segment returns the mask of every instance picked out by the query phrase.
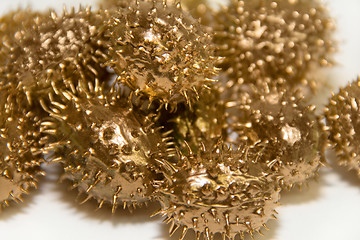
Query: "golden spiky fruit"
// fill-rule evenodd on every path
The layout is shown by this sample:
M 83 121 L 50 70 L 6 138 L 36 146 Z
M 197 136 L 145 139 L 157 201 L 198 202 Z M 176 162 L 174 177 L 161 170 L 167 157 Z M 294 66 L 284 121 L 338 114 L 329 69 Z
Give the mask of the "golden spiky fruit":
M 202 31 L 200 24 L 189 14 L 183 11 L 179 4 L 175 5 L 161 1 L 150 2 L 142 0 L 138 1 L 133 0 L 128 8 L 122 8 L 115 12 L 108 24 L 108 32 L 107 36 L 111 39 L 109 47 L 109 60 L 108 64 L 118 76 L 117 81 L 125 83 L 134 90 L 148 96 L 151 101 L 158 100 L 165 104 L 173 106 L 180 102 L 191 102 L 196 96 L 197 90 L 211 83 L 216 70 L 213 54 L 214 50 L 210 36 Z
M 32 62 L 31 56 L 25 54 L 28 49 L 34 45 L 30 42 L 36 41 L 33 40 L 37 25 L 36 23 L 42 16 L 39 12 L 31 12 L 33 11 L 29 10 L 21 10 L 7 14 L 0 19 L 1 28 L 0 29 L 0 36 L 1 40 L 0 45 L 0 86 L 4 86 L 10 84 L 18 84 L 20 75 L 28 76 L 25 74 L 21 74 L 27 64 L 23 62 L 28 61 Z M 39 48 L 40 43 L 35 47 Z
M 311 105 L 307 105 L 302 95 L 296 92 L 278 88 L 264 88 L 262 89 L 250 84 L 243 84 L 238 93 L 237 98 L 232 101 L 227 102 L 229 117 L 229 125 L 233 132 L 231 136 L 235 139 L 236 144 L 254 144 L 260 141 L 262 142 L 267 141 L 270 145 L 265 149 L 266 163 L 269 168 L 283 177 L 281 183 L 283 188 L 290 188 L 294 185 L 300 186 L 309 179 L 317 176 L 320 166 L 325 162 L 324 153 L 327 140 L 323 125 L 318 117 L 315 113 L 315 106 Z
M 25 97 L 15 91 L 15 88 L 11 88 L 8 84 L 7 88 L 0 87 L 0 176 L 0 213 L 3 208 L 8 206 L 13 202 L 17 203 L 21 201 L 24 194 L 27 194 L 33 188 L 37 188 L 37 184 L 40 176 L 44 174 L 41 170 L 40 165 L 44 162 L 39 141 L 41 136 L 39 132 L 40 122 L 40 116 L 39 111 L 25 109 L 26 101 Z
M 266 227 L 266 223 L 270 218 L 275 217 L 275 208 L 278 202 L 280 189 L 275 175 L 263 172 L 262 163 L 256 163 L 262 156 L 262 146 L 241 147 L 236 150 L 232 150 L 222 142 L 214 144 L 202 144 L 197 153 L 193 152 L 190 147 L 187 154 L 179 153 L 180 162 L 174 167 L 173 173 L 166 177 L 167 181 L 155 193 L 162 206 L 156 214 L 166 217 L 164 221 L 172 224 L 170 231 L 170 236 L 179 228 L 181 232 L 180 239 L 184 238 L 188 230 L 192 229 L 196 234 L 196 239 L 202 238 L 208 240 L 213 239 L 215 234 L 220 233 L 224 239 L 232 239 L 237 235 L 243 240 L 246 233 L 253 234 L 260 231 L 262 227 Z
M 85 9 L 81 8 L 75 12 L 74 8 L 71 12 L 64 11 L 62 15 L 58 16 L 53 10 L 48 13 L 37 13 L 30 10 L 20 10 L 9 14 L 3 17 L 0 21 L 2 25 L 0 35 L 2 39 L 0 49 L 0 75 L 9 82 L 11 81 L 18 84 L 18 89 L 26 94 L 30 105 L 43 97 L 52 92 L 61 89 L 75 89 L 78 82 L 69 81 L 69 79 L 75 79 L 85 81 L 96 78 L 100 81 L 104 80 L 108 74 L 105 67 L 102 65 L 107 59 L 103 53 L 104 47 L 104 39 L 102 33 L 104 19 L 106 14 L 95 12 L 91 12 L 89 8 Z
M 92 198 L 98 201 L 100 208 L 104 203 L 112 205 L 113 213 L 120 203 L 125 207 L 127 206 L 131 209 L 150 200 L 153 192 L 153 182 L 161 179 L 162 159 L 170 158 L 172 154 L 171 139 L 167 138 L 153 127 L 156 116 L 146 115 L 149 107 L 147 103 L 138 98 L 134 99 L 132 93 L 128 96 L 122 94 L 120 89 L 115 88 L 108 94 L 104 94 L 100 86 L 93 86 L 89 83 L 89 89 L 78 87 L 76 95 L 68 91 L 64 91 L 55 96 L 45 110 L 50 114 L 50 118 L 42 121 L 42 132 L 48 134 L 46 142 L 51 141 L 46 150 L 51 153 L 50 160 L 54 162 L 61 162 L 65 170 L 62 179 L 70 179 L 73 183 L 73 187 L 87 195 L 86 201 Z
M 218 47 L 216 54 L 224 59 L 219 65 L 231 81 L 238 83 L 255 83 L 259 81 L 278 83 L 286 82 L 288 86 L 294 87 L 300 84 L 309 84 L 313 89 L 316 85 L 313 72 L 321 67 L 332 65 L 331 53 L 335 51 L 336 46 L 332 38 L 334 27 L 333 21 L 324 5 L 319 0 L 231 0 L 229 5 L 216 13 L 216 22 L 214 26 L 214 42 Z
M 360 136 L 359 132 L 360 116 L 359 104 L 360 90 L 360 76 L 357 79 L 345 87 L 340 89 L 338 93 L 335 94 L 330 98 L 329 103 L 326 107 L 325 111 L 325 115 L 330 134 L 329 137 L 330 141 L 333 145 L 337 155 L 339 164 L 344 166 L 351 170 L 355 170 L 360 177 L 360 150 L 359 146 Z

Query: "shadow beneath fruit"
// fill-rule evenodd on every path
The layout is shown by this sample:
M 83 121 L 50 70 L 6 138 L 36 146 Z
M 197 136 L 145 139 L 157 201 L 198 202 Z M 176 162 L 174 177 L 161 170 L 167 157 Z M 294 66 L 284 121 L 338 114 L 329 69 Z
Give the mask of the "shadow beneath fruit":
M 276 238 L 276 233 L 279 225 L 278 221 L 274 220 L 269 220 L 266 224 L 269 230 L 265 230 L 263 227 L 261 230 L 263 236 L 257 233 L 254 234 L 254 239 L 265 240 L 275 240 Z M 158 237 L 152 240 L 176 240 L 181 239 L 182 232 L 182 228 L 179 228 L 170 238 L 169 233 L 169 229 L 171 225 L 172 224 L 162 224 L 162 232 L 161 236 Z M 193 230 L 189 230 L 183 240 L 192 240 L 196 239 L 196 235 L 194 231 Z M 222 236 L 219 233 L 214 236 L 213 240 L 223 240 Z M 243 240 L 252 240 L 252 239 L 249 234 L 245 234 L 245 239 Z M 240 240 L 240 236 L 236 236 L 233 240 Z M 200 239 L 205 240 L 204 236 Z
M 327 157 L 329 164 L 332 169 L 331 170 L 335 172 L 339 177 L 340 175 L 341 180 L 345 181 L 351 185 L 352 186 L 356 187 L 360 187 L 360 178 L 355 170 L 349 170 L 345 167 L 344 166 L 340 166 L 337 164 L 337 160 L 336 155 L 334 151 L 329 151 L 327 155 Z
M 35 203 L 34 198 L 40 194 L 41 194 L 42 185 L 44 184 L 45 177 L 40 176 L 38 180 L 38 184 L 37 189 L 34 189 L 34 188 L 30 190 L 28 195 L 23 195 L 22 198 L 22 202 L 17 203 L 13 201 L 10 202 L 9 206 L 2 209 L 0 209 L 0 221 L 5 222 L 19 214 L 26 214 L 28 209 L 30 209 Z
M 310 202 L 315 201 L 320 197 L 321 193 L 321 189 L 324 184 L 325 186 L 325 182 L 324 177 L 320 169 L 320 176 L 317 180 L 313 179 L 308 182 L 308 186 L 304 186 L 300 189 L 296 186 L 292 189 L 288 191 L 287 190 L 283 190 L 280 194 L 281 195 L 280 200 L 281 205 L 289 205 L 302 204 Z
M 159 204 L 155 202 L 150 202 L 147 207 L 143 206 L 135 209 L 131 211 L 128 209 L 123 209 L 121 203 L 113 215 L 111 205 L 104 205 L 99 210 L 98 206 L 98 202 L 93 199 L 90 199 L 84 203 L 80 204 L 86 199 L 86 195 L 79 195 L 78 190 L 76 189 L 71 189 L 71 185 L 69 181 L 58 183 L 59 176 L 62 174 L 62 170 L 59 166 L 56 171 L 58 172 L 53 171 L 53 176 L 55 173 L 57 177 L 49 181 L 53 189 L 51 191 L 57 192 L 60 197 L 60 201 L 67 204 L 70 208 L 75 209 L 76 212 L 82 215 L 86 218 L 94 220 L 99 221 L 99 223 L 106 222 L 111 222 L 115 226 L 120 225 L 126 223 L 141 223 L 145 222 L 156 221 L 155 217 L 154 219 L 149 217 L 160 208 Z

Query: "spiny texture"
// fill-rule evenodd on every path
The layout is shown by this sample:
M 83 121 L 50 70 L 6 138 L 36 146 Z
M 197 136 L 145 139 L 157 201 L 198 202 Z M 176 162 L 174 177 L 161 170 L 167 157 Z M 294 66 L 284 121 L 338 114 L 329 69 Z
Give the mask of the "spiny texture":
M 160 134 L 159 130 L 152 127 L 157 117 L 144 114 L 149 107 L 146 103 L 139 102 L 140 98 L 134 99 L 130 95 L 126 97 L 118 90 L 114 89 L 106 96 L 99 86 L 91 86 L 90 90 L 79 87 L 76 95 L 68 91 L 64 91 L 54 98 L 46 111 L 50 114 L 50 118 L 42 123 L 42 132 L 47 133 L 47 139 L 42 139 L 47 142 L 54 138 L 52 143 L 47 146 L 47 152 L 52 153 L 51 161 L 58 161 L 63 164 L 65 171 L 62 179 L 70 179 L 73 183 L 74 188 L 87 195 L 86 201 L 92 198 L 98 201 L 100 208 L 104 203 L 111 204 L 113 213 L 121 202 L 124 207 L 128 206 L 130 210 L 150 200 L 153 189 L 153 182 L 162 179 L 160 169 L 162 161 L 165 157 L 170 158 L 172 152 L 170 139 Z
M 115 12 L 108 24 L 108 36 L 111 40 L 109 47 L 109 60 L 108 65 L 118 74 L 118 81 L 125 83 L 137 92 L 145 93 L 152 101 L 156 99 L 167 105 L 173 106 L 186 100 L 189 105 L 197 96 L 197 91 L 213 81 L 211 77 L 216 73 L 215 62 L 213 55 L 214 49 L 211 43 L 209 35 L 203 32 L 199 23 L 195 20 L 178 5 L 166 4 L 161 1 L 148 2 L 144 1 L 133 1 L 127 9 L 122 8 Z
M 325 110 L 325 115 L 330 135 L 329 139 L 334 146 L 340 164 L 356 171 L 360 175 L 360 150 L 359 146 L 360 140 L 360 136 L 359 132 L 360 126 L 360 112 L 359 108 L 360 102 L 359 103 L 360 91 L 360 78 L 341 89 L 337 94 L 333 94 Z
M 214 41 L 218 48 L 216 54 L 224 59 L 220 66 L 230 80 L 238 84 L 244 83 L 254 83 L 261 81 L 281 84 L 285 82 L 291 87 L 295 87 L 301 83 L 315 87 L 314 77 L 314 71 L 321 66 L 332 66 L 331 53 L 335 52 L 335 45 L 332 39 L 334 28 L 333 21 L 324 6 L 317 0 L 231 0 L 230 4 L 216 13 L 215 34 Z
M 281 182 L 283 187 L 290 188 L 295 184 L 301 186 L 308 179 L 317 176 L 319 168 L 324 162 L 324 150 L 326 146 L 326 135 L 323 129 L 324 127 L 314 112 L 316 106 L 310 105 L 306 105 L 304 98 L 298 93 L 283 89 L 271 88 L 266 88 L 262 89 L 249 85 L 244 84 L 238 94 L 237 99 L 228 102 L 227 104 L 229 115 L 229 124 L 233 132 L 232 136 L 237 144 L 242 143 L 251 145 L 261 141 L 268 141 L 269 145 L 265 151 L 267 156 L 266 163 L 272 170 L 283 177 Z
M 54 87 L 61 89 L 67 88 L 74 90 L 77 83 L 68 81 L 69 78 L 76 79 L 80 79 L 84 81 L 95 78 L 103 80 L 106 76 L 107 72 L 101 64 L 107 60 L 106 56 L 102 53 L 104 46 L 102 31 L 104 14 L 94 13 L 87 9 L 80 9 L 77 11 L 65 12 L 60 17 L 52 10 L 48 14 L 42 13 L 35 13 L 28 10 L 22 10 L 8 14 L 1 19 L 2 28 L 0 34 L 2 40 L 0 54 L 0 76 L 8 82 L 12 81 L 19 85 L 18 88 L 25 93 L 31 105 L 33 100 L 42 99 L 37 96 L 44 96 L 53 91 Z
M 220 93 L 215 87 L 210 90 L 204 89 L 199 92 L 199 99 L 193 106 L 193 111 L 187 105 L 182 105 L 178 107 L 178 111 L 173 114 L 163 115 L 161 124 L 164 126 L 165 131 L 170 131 L 172 132 L 170 136 L 173 136 L 174 140 L 180 151 L 187 150 L 188 145 L 194 150 L 204 141 L 211 141 L 225 138 L 226 134 L 225 124 L 226 126 L 225 106 L 224 101 L 221 100 Z
M 22 11 L 12 12 L 4 16 L 0 20 L 0 36 L 1 40 L 0 45 L 0 86 L 13 85 L 19 85 L 20 77 L 28 74 L 22 74 L 26 65 L 24 61 L 33 62 L 34 66 L 36 63 L 31 60 L 32 56 L 25 53 L 33 45 L 37 23 L 43 16 L 39 13 L 33 12 L 29 10 L 20 10 Z M 26 49 L 24 44 L 26 41 Z M 37 49 L 38 47 L 40 44 L 37 45 Z
M 24 108 L 25 99 L 21 95 L 17 95 L 14 89 L 7 88 L 5 89 L 0 86 L 0 175 L 0 210 L 5 207 L 9 206 L 10 202 L 18 202 L 22 201 L 22 196 L 28 193 L 32 188 L 36 188 L 40 175 L 45 174 L 40 170 L 40 165 L 43 161 L 41 150 L 41 145 L 39 144 L 40 136 L 39 129 L 40 123 L 39 119 L 40 115 L 37 110 L 29 111 Z
M 178 229 L 182 230 L 180 239 L 184 238 L 189 229 L 194 229 L 197 239 L 203 238 L 207 240 L 213 239 L 215 233 L 219 233 L 225 238 L 233 239 L 237 235 L 243 240 L 246 232 L 252 234 L 260 231 L 262 227 L 266 227 L 266 222 L 276 213 L 274 207 L 278 204 L 280 187 L 278 189 L 276 176 L 264 173 L 261 164 L 254 164 L 262 155 L 263 146 L 241 147 L 236 150 L 232 150 L 220 141 L 216 145 L 204 143 L 197 153 L 191 150 L 186 154 L 179 153 L 181 159 L 175 168 L 173 173 L 167 177 L 168 181 L 155 192 L 162 206 L 161 210 L 157 213 L 166 217 L 165 222 L 171 223 L 170 236 Z

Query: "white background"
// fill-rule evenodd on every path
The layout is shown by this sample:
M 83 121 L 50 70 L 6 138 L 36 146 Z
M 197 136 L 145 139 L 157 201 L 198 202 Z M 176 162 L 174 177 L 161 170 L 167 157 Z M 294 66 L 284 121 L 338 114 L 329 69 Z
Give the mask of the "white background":
M 120 239 L 169 240 L 168 233 L 168 227 L 162 223 L 160 218 L 149 219 L 150 213 L 157 209 L 156 204 L 148 209 L 138 210 L 133 214 L 120 210 L 113 216 L 108 208 L 94 212 L 96 205 L 92 202 L 80 206 L 75 202 L 76 192 L 67 190 L 67 185 L 56 183 L 60 170 L 54 166 L 48 167 L 48 175 L 42 180 L 38 190 L 25 199 L 25 203 L 4 210 L 0 217 L 0 239 L 22 239 L 52 240 L 61 239 Z M 360 179 L 354 173 L 350 173 L 341 168 L 321 170 L 321 176 L 318 182 L 312 181 L 308 189 L 282 194 L 282 206 L 278 207 L 278 220 L 269 222 L 270 231 L 265 231 L 265 237 L 256 239 L 271 240 L 334 240 L 343 239 L 352 240 L 360 239 Z M 329 87 L 322 88 L 320 100 L 324 103 L 332 90 L 337 91 L 337 86 L 343 86 L 349 81 L 355 78 L 360 72 L 360 13 L 360 0 L 328 0 L 327 3 L 337 23 L 337 38 L 340 44 L 340 51 L 336 56 L 338 66 L 327 72 Z M 29 6 L 44 10 L 49 7 L 61 9 L 64 3 L 69 6 L 95 4 L 95 1 L 65 0 L 52 1 L 44 0 L 1 0 L 0 7 L 0 14 L 3 15 L 11 9 Z M 331 160 L 332 155 L 330 152 L 330 165 L 333 165 Z

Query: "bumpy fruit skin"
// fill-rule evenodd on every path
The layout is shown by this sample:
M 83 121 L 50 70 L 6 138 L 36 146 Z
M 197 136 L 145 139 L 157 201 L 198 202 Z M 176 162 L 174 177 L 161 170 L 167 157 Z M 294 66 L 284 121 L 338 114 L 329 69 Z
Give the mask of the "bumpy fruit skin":
M 339 164 L 344 166 L 351 170 L 355 170 L 360 177 L 360 160 L 359 156 L 360 152 L 359 146 L 360 136 L 359 132 L 360 122 L 359 98 L 360 94 L 360 78 L 358 77 L 357 79 L 338 92 L 331 97 L 325 111 L 326 120 L 330 135 L 329 137 L 330 141 L 333 145 L 337 155 Z
M 219 65 L 226 74 L 229 80 L 239 84 L 244 83 L 255 83 L 259 81 L 264 81 L 274 83 L 281 83 L 286 82 L 287 86 L 296 87 L 301 83 L 308 84 L 314 89 L 316 84 L 313 78 L 315 72 L 319 67 L 332 65 L 331 53 L 335 51 L 336 45 L 332 39 L 332 35 L 334 31 L 334 24 L 325 7 L 320 1 L 306 0 L 231 0 L 229 5 L 216 13 L 216 22 L 214 26 L 215 35 L 214 42 L 218 47 L 215 55 L 223 57 L 223 62 Z
M 108 24 L 108 32 L 107 36 L 111 39 L 109 47 L 109 60 L 108 64 L 118 76 L 118 81 L 125 83 L 138 93 L 142 93 L 149 97 L 151 101 L 158 100 L 166 105 L 174 106 L 181 102 L 191 103 L 196 97 L 197 90 L 212 82 L 212 78 L 216 71 L 215 64 L 216 58 L 212 57 L 214 50 L 210 36 L 202 31 L 199 23 L 189 14 L 183 11 L 179 5 L 165 4 L 161 1 L 150 2 L 146 1 L 132 1 L 128 8 L 121 8 L 114 13 Z
M 238 94 L 237 99 L 227 102 L 229 117 L 228 123 L 233 132 L 232 136 L 237 144 L 254 144 L 260 141 L 267 141 L 270 145 L 265 149 L 266 163 L 270 169 L 282 176 L 281 184 L 283 188 L 290 189 L 294 184 L 300 186 L 309 179 L 317 176 L 319 168 L 325 163 L 324 153 L 327 142 L 327 136 L 319 117 L 314 112 L 315 106 L 311 105 L 307 105 L 303 97 L 297 92 L 276 88 L 265 88 L 261 89 L 250 84 L 244 84 Z
M 193 152 L 190 148 L 187 154 L 180 153 L 180 161 L 174 168 L 173 173 L 167 177 L 167 181 L 155 193 L 162 206 L 161 210 L 156 213 L 165 216 L 165 222 L 171 223 L 170 236 L 179 228 L 182 232 L 180 239 L 184 238 L 189 228 L 196 232 L 196 239 L 204 238 L 208 240 L 212 239 L 216 233 L 220 233 L 224 239 L 232 239 L 238 235 L 243 240 L 246 233 L 252 235 L 263 227 L 267 228 L 266 223 L 270 218 L 275 217 L 274 210 L 278 202 L 280 189 L 277 184 L 276 176 L 263 172 L 262 164 L 254 164 L 261 156 L 262 146 L 241 147 L 236 150 L 232 150 L 220 141 L 214 145 L 204 143 L 197 153 Z
M 4 16 L 0 20 L 1 27 L 0 32 L 1 43 L 0 41 L 0 86 L 5 88 L 11 85 L 16 85 L 19 83 L 20 77 L 28 74 L 22 74 L 26 65 L 25 61 L 32 62 L 32 56 L 26 55 L 25 51 L 28 51 L 30 46 L 36 40 L 33 40 L 36 27 L 36 21 L 43 17 L 40 13 L 33 12 L 30 10 L 19 10 L 21 11 L 12 12 Z M 24 45 L 23 42 L 26 42 L 27 46 Z M 40 44 L 37 45 L 37 49 L 38 47 Z
M 53 141 L 46 149 L 48 153 L 52 152 L 51 161 L 62 162 L 65 172 L 62 179 L 70 179 L 73 183 L 74 188 L 87 195 L 86 201 L 92 198 L 98 201 L 100 208 L 104 204 L 111 204 L 113 213 L 121 202 L 124 207 L 128 206 L 130 210 L 150 200 L 152 195 L 154 182 L 161 179 L 161 169 L 164 157 L 169 158 L 172 154 L 171 139 L 165 137 L 156 129 L 152 127 L 157 116 L 146 115 L 142 113 L 150 107 L 145 104 L 139 104 L 139 98 L 133 100 L 132 95 L 122 96 L 121 89 L 114 88 L 110 93 L 104 94 L 100 86 L 92 86 L 87 89 L 79 87 L 76 95 L 66 90 L 57 95 L 46 110 L 50 114 L 50 118 L 42 122 L 42 132 L 48 134 L 46 142 Z
M 85 9 L 82 8 L 77 11 L 73 10 L 70 12 L 64 11 L 62 15 L 58 16 L 53 10 L 48 13 L 39 13 L 28 10 L 20 10 L 9 14 L 5 16 L 0 20 L 1 24 L 0 36 L 2 40 L 0 47 L 0 78 L 6 79 L 5 84 L 12 82 L 19 85 L 18 90 L 26 94 L 29 104 L 36 106 L 37 101 L 44 98 L 48 98 L 48 94 L 65 89 L 70 89 L 74 91 L 80 80 L 85 82 L 89 79 L 97 78 L 99 82 L 107 78 L 108 73 L 103 65 L 107 58 L 103 52 L 105 39 L 102 34 L 103 24 L 106 14 L 98 12 L 91 12 L 89 8 Z M 78 81 L 69 81 L 69 79 L 77 79 Z
M 40 165 L 44 162 L 41 150 L 40 140 L 41 136 L 39 131 L 40 125 L 40 116 L 39 111 L 33 110 L 30 111 L 26 109 L 26 97 L 18 93 L 8 85 L 5 89 L 0 86 L 0 177 L 0 211 L 5 207 L 9 206 L 13 202 L 17 203 L 21 201 L 24 194 L 27 194 L 32 188 L 36 188 L 40 176 L 45 174 L 41 170 Z

